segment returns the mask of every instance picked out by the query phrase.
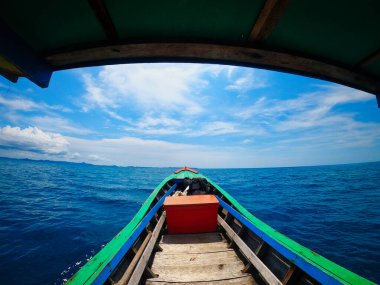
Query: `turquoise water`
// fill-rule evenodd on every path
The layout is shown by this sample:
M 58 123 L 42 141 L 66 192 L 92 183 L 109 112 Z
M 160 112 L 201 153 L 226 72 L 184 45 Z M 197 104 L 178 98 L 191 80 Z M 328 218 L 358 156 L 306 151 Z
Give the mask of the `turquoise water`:
M 60 284 L 81 266 L 128 223 L 157 184 L 172 172 L 174 168 L 127 168 L 53 162 L 46 162 L 6 159 L 0 159 L 0 284 Z M 203 173 L 229 192 L 252 213 L 273 227 L 311 249 L 355 272 L 376 282 L 380 282 L 380 163 L 368 163 L 333 166 L 255 169 L 200 169 Z

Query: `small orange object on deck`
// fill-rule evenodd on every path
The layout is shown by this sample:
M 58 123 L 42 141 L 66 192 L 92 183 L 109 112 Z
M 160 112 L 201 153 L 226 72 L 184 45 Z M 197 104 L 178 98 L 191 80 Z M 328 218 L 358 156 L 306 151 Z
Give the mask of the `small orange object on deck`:
M 216 199 L 214 195 L 194 195 L 190 196 L 179 196 L 167 197 L 164 202 L 164 205 L 166 212 L 167 221 L 169 234 L 175 234 L 215 232 L 217 229 L 217 215 L 219 204 L 218 200 Z

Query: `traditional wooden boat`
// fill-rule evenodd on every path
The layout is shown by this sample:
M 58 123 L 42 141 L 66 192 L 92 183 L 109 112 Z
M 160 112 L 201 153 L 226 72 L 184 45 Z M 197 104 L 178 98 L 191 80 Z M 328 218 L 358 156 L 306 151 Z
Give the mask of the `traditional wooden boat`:
M 162 181 L 155 189 L 129 224 L 75 274 L 67 283 L 71 285 L 78 284 L 148 284 L 152 285 L 177 284 L 348 284 L 375 284 L 370 281 L 332 262 L 283 235 L 255 217 L 244 208 L 228 193 L 209 179 L 192 169 L 186 167 L 175 172 Z

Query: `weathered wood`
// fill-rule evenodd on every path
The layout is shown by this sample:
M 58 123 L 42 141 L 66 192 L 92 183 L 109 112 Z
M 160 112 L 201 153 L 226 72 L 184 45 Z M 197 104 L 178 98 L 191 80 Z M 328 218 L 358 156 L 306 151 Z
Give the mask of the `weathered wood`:
M 177 282 L 181 281 L 186 282 L 203 281 L 210 281 L 214 280 L 223 279 L 242 276 L 242 269 L 245 267 L 241 260 L 236 261 L 232 262 L 224 262 L 224 260 L 220 260 L 215 264 L 199 264 L 185 265 L 181 264 L 173 265 L 159 266 L 153 263 L 152 267 L 152 271 L 157 274 L 158 274 L 160 279 L 168 281 Z
M 242 285 L 256 285 L 256 283 L 251 276 L 247 275 L 245 276 L 237 277 L 225 279 L 216 280 L 203 282 L 169 282 L 162 280 L 158 279 L 160 278 L 147 280 L 146 284 L 149 285 L 229 285 L 227 284 L 233 285 L 237 284 Z
M 253 267 L 251 263 L 248 263 L 244 268 L 242 271 L 244 273 L 245 273 L 249 272 L 252 268 Z
M 181 43 L 142 43 L 140 44 L 131 44 L 115 45 L 91 48 L 52 54 L 46 57 L 47 62 L 52 65 L 55 70 L 77 67 L 90 66 L 117 63 L 154 62 L 170 61 L 185 62 L 203 62 L 238 65 L 263 68 L 304 75 L 332 81 L 363 90 L 375 94 L 380 94 L 380 80 L 379 80 L 359 71 L 343 67 L 321 60 L 308 58 L 283 52 L 274 51 L 263 48 L 256 48 L 245 46 L 233 46 L 213 44 Z
M 267 242 L 266 244 L 263 240 L 256 250 L 255 253 L 258 257 L 261 257 L 268 248 Z
M 200 244 L 209 243 L 222 242 L 224 241 L 220 234 L 214 233 L 208 233 L 190 234 L 186 234 L 166 235 L 162 236 L 160 243 L 160 245 L 167 244 Z
M 158 274 L 156 274 L 148 267 L 146 267 L 145 270 L 150 277 L 151 278 L 157 278 L 158 276 Z
M 227 247 L 227 243 L 225 242 L 217 242 L 212 244 L 208 243 L 198 244 L 180 244 L 174 245 L 160 244 L 161 247 L 166 254 L 175 254 L 183 252 L 188 253 L 195 253 L 210 252 L 214 252 L 225 251 Z
M 244 225 L 240 224 L 241 226 L 238 232 L 237 231 L 238 236 L 242 237 L 245 233 L 246 227 Z
M 216 252 L 196 253 L 171 254 L 165 254 L 164 252 L 156 253 L 154 260 L 154 266 L 169 266 L 181 264 L 186 266 L 197 265 L 207 265 L 218 264 L 222 261 L 224 263 L 236 262 L 240 261 L 236 254 L 233 250 L 227 250 L 223 251 Z
M 197 253 L 212 252 L 225 251 L 227 247 L 226 241 L 222 239 L 221 235 L 214 233 L 204 233 L 200 234 L 195 234 L 173 235 L 167 235 L 163 236 L 159 245 L 166 254 L 189 253 Z
M 270 35 L 274 29 L 284 12 L 290 0 L 266 0 L 264 6 L 259 15 L 257 20 L 253 27 L 249 37 L 250 41 L 263 41 L 267 39 Z
M 135 255 L 129 265 L 126 270 L 121 277 L 117 282 L 114 282 L 115 285 L 124 285 L 129 280 L 132 275 L 136 265 L 147 245 L 153 233 L 149 232 L 142 243 L 138 250 L 135 253 Z M 134 249 L 134 248 L 135 247 L 131 248 Z
M 164 211 L 152 234 L 151 238 L 142 255 L 139 261 L 136 266 L 134 271 L 129 280 L 127 284 L 131 285 L 136 284 L 138 284 L 139 281 L 144 272 L 144 271 L 152 253 L 155 244 L 160 233 L 166 217 L 166 213 Z
M 358 65 L 359 66 L 363 68 L 364 68 L 372 63 L 377 60 L 380 59 L 380 48 L 362 60 Z
M 265 281 L 269 284 L 274 284 L 278 285 L 283 284 L 277 278 L 265 265 L 252 251 L 231 228 L 219 215 L 218 217 L 218 221 L 223 228 L 224 228 L 226 232 L 229 236 L 236 244 L 240 249 L 242 252 L 246 257 L 258 271 Z
M 158 251 L 159 252 L 163 250 L 160 245 L 156 243 L 155 246 L 155 251 Z
M 294 266 L 292 266 L 292 268 L 291 266 L 282 280 L 282 283 L 285 285 L 288 283 L 294 272 L 296 267 Z
M 89 3 L 104 31 L 106 35 L 109 40 L 116 40 L 118 37 L 115 27 L 103 0 L 88 0 Z
M 230 218 L 230 214 L 231 213 L 227 212 L 224 217 L 223 219 L 228 222 L 228 221 Z
M 242 273 L 244 265 L 234 250 L 227 249 L 227 243 L 219 233 L 206 233 L 202 234 L 172 235 L 163 236 L 160 244 L 164 251 L 156 253 L 151 267 L 153 272 L 160 276 L 156 279 L 149 279 L 146 284 L 156 284 L 151 282 L 182 282 L 191 284 L 199 282 L 203 284 L 229 284 L 222 281 L 236 278 L 247 277 L 245 280 L 251 279 L 248 284 L 254 284 L 253 278 L 248 274 Z M 214 251 L 216 247 L 219 251 Z

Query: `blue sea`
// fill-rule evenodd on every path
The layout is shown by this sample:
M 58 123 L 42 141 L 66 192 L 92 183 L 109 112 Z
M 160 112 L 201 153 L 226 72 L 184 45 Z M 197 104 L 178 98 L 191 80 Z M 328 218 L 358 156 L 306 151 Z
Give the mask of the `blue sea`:
M 2 158 L 0 165 L 0 284 L 61 284 L 98 251 L 128 223 L 157 184 L 172 172 L 174 168 L 144 168 L 105 166 L 56 162 L 6 159 Z M 337 263 L 373 281 L 380 283 L 380 163 L 370 163 L 328 166 L 252 169 L 199 169 L 203 173 L 229 192 L 252 213 L 282 233 Z

